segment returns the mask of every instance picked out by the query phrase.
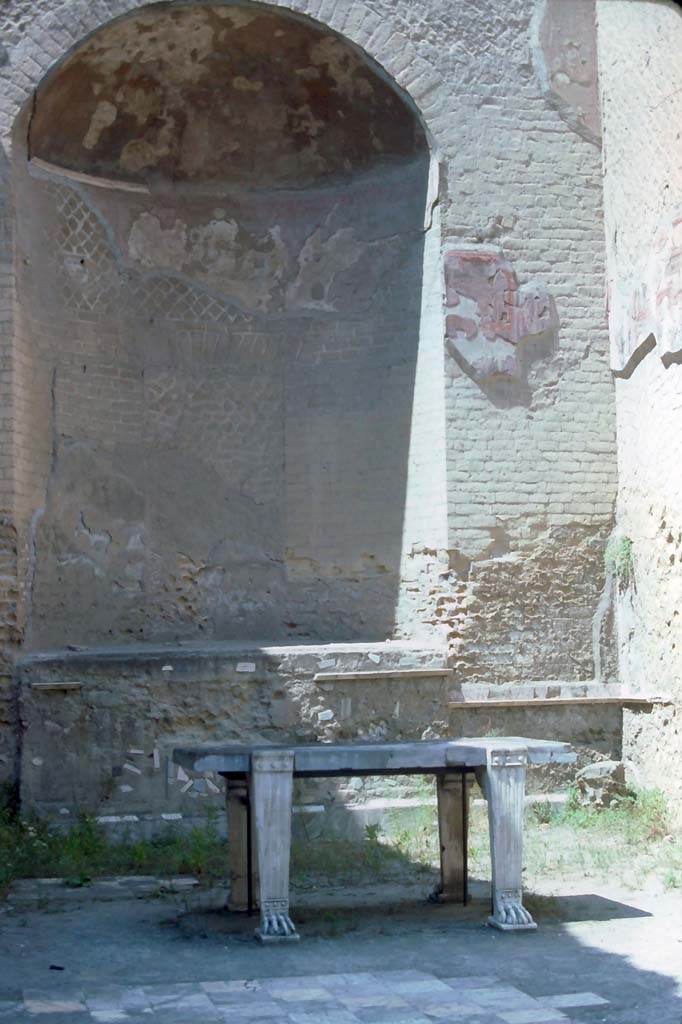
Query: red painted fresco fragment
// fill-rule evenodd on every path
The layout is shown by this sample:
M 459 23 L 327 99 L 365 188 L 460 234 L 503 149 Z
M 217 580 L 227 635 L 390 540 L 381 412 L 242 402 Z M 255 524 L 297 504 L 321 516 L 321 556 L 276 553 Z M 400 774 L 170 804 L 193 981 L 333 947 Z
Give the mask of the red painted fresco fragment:
M 446 318 L 446 335 L 453 348 L 477 377 L 487 377 L 499 375 L 516 376 L 520 375 L 519 346 L 526 339 L 552 330 L 556 325 L 552 303 L 546 290 L 538 286 L 520 287 L 514 270 L 499 252 L 487 250 L 451 249 L 444 253 Z

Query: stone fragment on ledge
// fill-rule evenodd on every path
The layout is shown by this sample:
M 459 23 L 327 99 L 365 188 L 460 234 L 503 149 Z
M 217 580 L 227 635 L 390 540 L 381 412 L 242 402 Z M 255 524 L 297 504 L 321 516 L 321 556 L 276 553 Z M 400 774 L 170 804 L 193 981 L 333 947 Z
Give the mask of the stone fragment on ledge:
M 619 802 L 631 794 L 625 779 L 625 767 L 623 763 L 610 760 L 606 760 L 587 765 L 576 774 L 577 799 L 580 806 L 591 806 L 599 808 L 608 807 Z

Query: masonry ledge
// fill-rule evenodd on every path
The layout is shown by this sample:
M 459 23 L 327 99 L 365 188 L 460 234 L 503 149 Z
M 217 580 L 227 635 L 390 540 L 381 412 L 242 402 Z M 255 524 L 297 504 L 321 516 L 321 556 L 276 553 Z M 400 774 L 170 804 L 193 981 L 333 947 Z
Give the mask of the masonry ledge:
M 668 705 L 674 703 L 672 697 L 663 694 L 653 695 L 623 693 L 615 695 L 590 695 L 547 697 L 494 698 L 449 700 L 447 707 L 454 709 L 492 709 L 546 707 L 606 706 L 611 705 L 625 707 L 652 707 L 658 705 Z
M 163 676 L 168 682 L 220 677 L 234 678 L 246 682 L 271 674 L 294 674 L 320 681 L 342 681 L 355 678 L 390 678 L 396 675 L 445 676 L 449 674 L 445 647 L 400 641 L 362 643 L 290 644 L 217 642 L 205 643 L 184 642 L 64 648 L 26 652 L 15 658 L 16 676 L 37 691 L 74 691 L 94 682 L 100 677 L 109 678 L 115 674 L 125 678 L 141 674 Z

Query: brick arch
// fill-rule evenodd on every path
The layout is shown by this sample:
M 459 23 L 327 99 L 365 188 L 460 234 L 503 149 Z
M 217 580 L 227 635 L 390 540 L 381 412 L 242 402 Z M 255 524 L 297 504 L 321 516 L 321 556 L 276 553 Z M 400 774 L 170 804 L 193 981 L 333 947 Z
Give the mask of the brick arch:
M 357 46 L 381 67 L 412 103 L 425 129 L 432 153 L 436 158 L 440 150 L 439 135 L 442 129 L 436 122 L 437 112 L 445 106 L 446 90 L 440 73 L 419 55 L 409 39 L 376 14 L 361 0 L 352 0 L 341 10 L 337 0 L 270 0 L 265 6 L 275 7 L 307 17 L 324 25 Z M 0 139 L 7 154 L 11 152 L 13 128 L 17 118 L 44 77 L 90 35 L 114 20 L 150 5 L 147 0 L 71 0 L 35 18 L 21 40 L 10 54 L 10 61 L 0 71 Z

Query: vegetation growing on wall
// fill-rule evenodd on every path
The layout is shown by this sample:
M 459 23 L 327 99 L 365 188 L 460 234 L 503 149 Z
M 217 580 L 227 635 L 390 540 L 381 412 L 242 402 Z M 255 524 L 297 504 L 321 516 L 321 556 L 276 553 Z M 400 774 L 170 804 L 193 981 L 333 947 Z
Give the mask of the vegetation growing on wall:
M 633 541 L 628 537 L 617 535 L 612 535 L 607 544 L 605 552 L 605 566 L 606 572 L 614 575 L 621 589 L 627 589 L 634 581 L 634 568 Z

